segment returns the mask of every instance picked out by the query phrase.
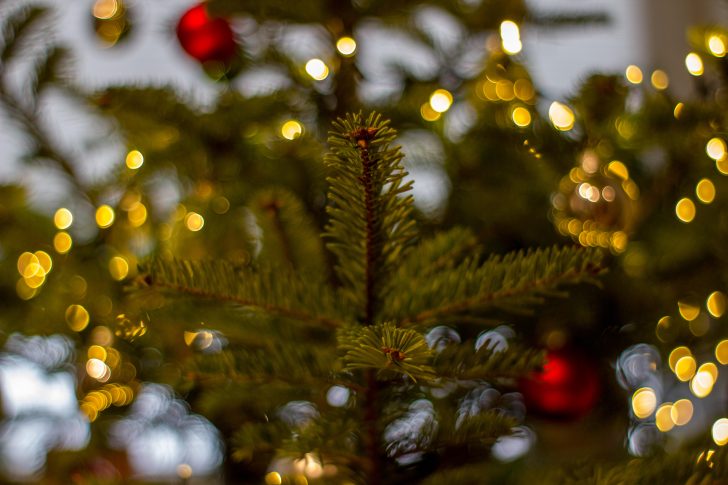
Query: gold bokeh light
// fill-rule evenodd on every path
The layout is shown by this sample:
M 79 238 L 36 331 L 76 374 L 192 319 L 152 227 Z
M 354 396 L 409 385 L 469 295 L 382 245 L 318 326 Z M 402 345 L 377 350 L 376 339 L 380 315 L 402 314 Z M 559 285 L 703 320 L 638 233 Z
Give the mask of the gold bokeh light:
M 709 204 L 713 202 L 715 198 L 716 194 L 716 190 L 715 186 L 711 180 L 707 178 L 702 178 L 696 186 L 696 194 L 699 201 L 705 204 Z
M 115 214 L 113 208 L 105 204 L 97 208 L 95 215 L 95 219 L 97 224 L 100 228 L 106 228 L 110 227 L 113 223 L 115 218 Z
M 66 232 L 62 231 L 57 233 L 54 237 L 53 242 L 54 249 L 57 253 L 61 254 L 65 254 L 71 250 L 72 244 L 72 237 Z
M 657 428 L 662 432 L 666 432 L 671 430 L 675 425 L 675 424 L 672 418 L 672 403 L 663 403 L 657 410 L 655 414 L 655 423 Z
M 706 152 L 708 156 L 714 160 L 720 160 L 726 157 L 726 152 L 727 148 L 726 143 L 723 139 L 718 137 L 714 137 L 709 140 L 706 144 Z
M 684 382 L 689 381 L 695 374 L 697 366 L 696 362 L 692 355 L 688 355 L 681 358 L 676 362 L 675 367 L 675 373 L 678 379 Z
M 716 358 L 720 364 L 724 365 L 728 364 L 728 339 L 724 339 L 717 344 L 715 350 L 715 354 Z
M 327 65 L 322 60 L 317 58 L 313 58 L 308 61 L 305 65 L 305 70 L 312 79 L 319 81 L 323 80 L 327 78 L 329 74 L 329 69 Z
M 666 72 L 658 69 L 652 72 L 650 80 L 653 87 L 658 90 L 666 90 L 669 86 L 669 78 Z
M 574 127 L 575 119 L 573 111 L 566 105 L 555 100 L 550 106 L 548 112 L 550 120 L 555 128 L 561 131 L 569 131 Z
M 90 319 L 89 312 L 81 305 L 77 304 L 73 304 L 68 306 L 65 313 L 65 319 L 70 329 L 76 332 L 81 332 L 88 326 Z
M 642 71 L 638 66 L 634 65 L 629 65 L 625 71 L 625 76 L 628 81 L 633 84 L 638 84 L 642 83 L 643 79 L 643 75 Z
M 725 294 L 719 291 L 714 291 L 707 297 L 706 302 L 706 307 L 708 311 L 713 317 L 718 318 L 722 317 L 725 312 L 726 306 L 726 298 Z
M 691 52 L 686 56 L 685 60 L 685 64 L 688 71 L 691 75 L 695 76 L 699 76 L 703 74 L 704 70 L 703 62 L 701 57 L 695 52 Z
M 134 170 L 138 169 L 142 166 L 144 162 L 144 158 L 141 152 L 137 150 L 133 150 L 128 153 L 126 157 L 125 162 L 128 168 Z
M 301 136 L 303 129 L 302 125 L 298 121 L 294 120 L 288 120 L 282 124 L 281 129 L 281 136 L 288 140 L 293 140 Z
M 353 55 L 356 51 L 357 45 L 354 39 L 350 37 L 346 36 L 338 39 L 336 43 L 336 48 L 338 52 L 344 56 L 348 57 Z
M 719 446 L 725 446 L 728 442 L 728 419 L 724 418 L 720 418 L 713 423 L 712 430 L 712 437 L 715 443 Z
M 204 226 L 205 222 L 203 216 L 195 212 L 190 211 L 186 214 L 185 219 L 185 225 L 187 229 L 193 232 L 200 231 Z
M 632 409 L 635 416 L 639 419 L 643 419 L 649 417 L 655 410 L 657 403 L 656 395 L 653 389 L 648 387 L 644 387 L 635 391 L 632 397 Z
M 679 200 L 675 208 L 675 212 L 677 217 L 681 222 L 688 223 L 692 222 L 694 220 L 696 213 L 696 207 L 693 201 L 689 198 L 686 197 Z
M 66 229 L 72 225 L 73 221 L 73 215 L 69 209 L 65 208 L 59 208 L 54 215 L 54 224 L 58 230 L 62 230 Z
M 429 102 L 430 105 L 433 110 L 439 113 L 443 113 L 447 111 L 451 106 L 453 102 L 453 98 L 452 94 L 448 91 L 444 89 L 437 89 L 430 95 Z
M 673 404 L 671 410 L 671 417 L 676 426 L 682 426 L 688 423 L 692 419 L 693 415 L 694 409 L 693 405 L 691 401 L 687 399 L 680 399 Z

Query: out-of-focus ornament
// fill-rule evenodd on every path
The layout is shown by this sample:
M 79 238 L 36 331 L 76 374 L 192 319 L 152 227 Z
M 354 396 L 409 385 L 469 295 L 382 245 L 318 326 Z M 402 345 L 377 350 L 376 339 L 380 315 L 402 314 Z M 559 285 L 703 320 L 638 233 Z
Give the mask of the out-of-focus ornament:
M 561 234 L 570 236 L 584 246 L 609 248 L 616 253 L 622 253 L 626 248 L 629 234 L 635 221 L 639 189 L 629 175 L 628 169 L 623 163 L 615 160 L 604 164 L 593 151 L 587 150 L 580 156 L 580 164 L 560 180 L 558 192 L 552 196 L 552 219 L 557 229 Z
M 555 418 L 568 419 L 574 419 L 583 416 L 593 409 L 599 396 L 600 390 L 600 379 L 594 363 L 582 355 L 572 351 L 565 350 L 549 351 L 543 369 L 522 381 L 520 387 L 525 399 L 526 405 L 529 413 Z
M 96 0 L 93 5 L 92 10 L 92 18 L 94 31 L 103 44 L 110 47 L 116 45 L 121 41 L 126 38 L 131 30 L 132 26 L 129 16 L 128 8 L 123 0 Z
M 237 54 L 237 46 L 231 26 L 228 20 L 224 18 L 210 16 L 205 3 L 201 3 L 187 10 L 180 19 L 176 29 L 176 33 L 181 46 L 187 54 L 203 64 L 214 63 L 229 64 Z

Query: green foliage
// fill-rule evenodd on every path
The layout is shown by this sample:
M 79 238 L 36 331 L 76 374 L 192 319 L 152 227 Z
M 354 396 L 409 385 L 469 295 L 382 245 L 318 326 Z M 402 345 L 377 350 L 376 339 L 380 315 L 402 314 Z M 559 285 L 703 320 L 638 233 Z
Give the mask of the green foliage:
M 416 382 L 418 379 L 427 381 L 435 378 L 435 373 L 429 365 L 432 353 L 423 336 L 414 330 L 398 328 L 390 323 L 386 323 L 362 328 L 351 344 L 351 338 L 343 339 L 339 347 L 347 352 L 344 358 L 347 370 L 366 368 L 376 369 L 380 374 L 401 373 L 406 375 Z
M 638 485 L 647 485 L 659 483 L 668 483 L 678 485 L 705 485 L 723 483 L 728 479 L 727 455 L 723 447 L 717 451 L 713 450 L 696 451 L 692 450 L 685 450 L 667 455 L 663 453 L 645 458 L 636 458 L 624 463 L 617 464 L 612 466 L 592 463 L 572 466 L 548 477 L 543 483 L 552 484 L 577 485 L 618 485 L 626 483 Z
M 434 276 L 423 281 L 415 287 L 398 288 L 387 295 L 386 306 L 392 317 L 401 321 L 403 325 L 418 325 L 447 318 L 496 309 L 521 312 L 529 305 L 541 303 L 544 295 L 558 295 L 552 291 L 557 286 L 591 280 L 601 272 L 599 251 L 571 247 L 555 248 L 541 249 L 525 252 L 520 251 L 501 256 L 492 256 L 481 264 L 477 258 L 468 258 L 456 266 L 444 269 Z
M 412 210 L 412 195 L 402 195 L 411 189 L 411 182 L 405 183 L 404 179 L 407 174 L 400 163 L 402 156 L 398 148 L 389 148 L 396 132 L 378 115 L 371 113 L 366 120 L 360 115 L 351 115 L 335 124 L 336 130 L 330 133 L 329 142 L 332 151 L 325 157 L 324 162 L 331 172 L 327 211 L 330 217 L 326 229 L 327 247 L 336 257 L 336 272 L 343 285 L 342 295 L 349 304 L 358 309 L 357 318 L 371 325 L 380 310 L 375 303 L 383 300 L 386 287 L 384 281 L 392 272 L 414 239 L 414 222 L 411 217 Z
M 593 280 L 600 271 L 600 253 L 573 248 L 534 250 L 483 259 L 471 232 L 456 228 L 417 243 L 412 201 L 399 149 L 390 147 L 396 134 L 378 114 L 348 116 L 336 123 L 325 164 L 329 170 L 328 223 L 324 234 L 337 277 L 333 285 L 321 267 L 324 260 L 306 212 L 291 194 L 277 190 L 263 191 L 251 201 L 261 232 L 262 251 L 255 262 L 239 265 L 218 261 L 187 261 L 156 258 L 146 268 L 147 291 L 228 302 L 254 312 L 244 318 L 257 339 L 209 358 L 211 367 L 201 357 L 189 372 L 197 377 L 197 386 L 219 396 L 218 385 L 250 390 L 261 385 L 260 393 L 238 393 L 238 403 L 256 412 L 242 424 L 235 438 L 237 458 L 245 459 L 275 453 L 300 457 L 310 452 L 348 468 L 358 480 L 379 482 L 384 471 L 397 475 L 396 458 L 409 453 L 457 454 L 464 465 L 483 455 L 499 436 L 509 434 L 517 421 L 502 411 L 488 410 L 459 417 L 456 401 L 433 405 L 425 396 L 436 389 L 456 389 L 453 398 L 465 389 L 488 382 L 505 387 L 542 364 L 541 352 L 513 347 L 503 352 L 485 343 L 476 351 L 471 341 L 432 348 L 419 328 L 444 319 L 490 325 L 483 318 L 495 309 L 521 310 L 552 294 L 557 286 Z M 302 399 L 314 407 L 303 425 L 283 427 L 286 402 Z M 345 412 L 322 398 L 332 385 L 350 392 Z M 271 418 L 271 431 L 256 415 L 267 406 L 278 418 Z M 316 333 L 295 332 L 285 339 L 289 323 L 294 329 L 299 322 Z M 397 437 L 414 420 L 421 428 Z
M 537 349 L 527 349 L 516 347 L 509 347 L 506 351 L 491 348 L 485 343 L 476 350 L 472 342 L 468 342 L 461 346 L 449 345 L 436 355 L 433 364 L 437 375 L 456 380 L 483 380 L 491 382 L 498 382 L 523 376 L 536 369 L 540 368 L 544 363 L 544 352 Z
M 310 279 L 304 279 L 293 273 L 281 268 L 255 268 L 251 266 L 234 265 L 223 261 L 188 261 L 155 259 L 146 270 L 150 279 L 149 284 L 152 288 L 165 290 L 175 294 L 228 302 L 253 310 L 288 318 L 308 324 L 334 328 L 342 324 L 340 303 L 329 289 L 320 282 L 316 284 Z

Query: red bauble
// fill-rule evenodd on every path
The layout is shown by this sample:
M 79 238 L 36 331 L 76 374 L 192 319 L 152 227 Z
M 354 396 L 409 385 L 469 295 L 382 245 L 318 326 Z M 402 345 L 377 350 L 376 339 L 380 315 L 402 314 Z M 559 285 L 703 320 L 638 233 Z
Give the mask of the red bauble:
M 237 47 L 232 29 L 227 19 L 210 17 L 207 11 L 206 5 L 202 3 L 193 7 L 183 14 L 177 26 L 176 33 L 182 48 L 192 57 L 202 63 L 206 63 L 212 61 L 226 63 L 233 59 L 236 55 Z
M 539 414 L 550 417 L 566 419 L 573 419 L 583 416 L 592 410 L 597 401 L 600 391 L 599 375 L 593 362 L 580 354 L 564 350 L 548 352 L 543 370 L 534 374 L 520 384 L 529 413 Z

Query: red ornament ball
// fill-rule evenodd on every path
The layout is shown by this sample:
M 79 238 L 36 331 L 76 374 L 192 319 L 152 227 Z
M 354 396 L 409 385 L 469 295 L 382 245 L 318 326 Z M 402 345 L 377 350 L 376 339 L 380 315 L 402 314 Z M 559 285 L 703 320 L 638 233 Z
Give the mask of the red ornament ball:
M 548 352 L 543 370 L 535 373 L 521 383 L 521 388 L 529 412 L 553 418 L 574 419 L 583 416 L 593 409 L 598 399 L 600 391 L 600 382 L 598 373 L 594 364 L 584 356 L 573 352 L 560 350 Z
M 211 17 L 208 13 L 206 5 L 202 3 L 193 7 L 182 15 L 176 29 L 176 33 L 181 46 L 189 55 L 201 63 L 214 62 L 228 63 L 236 54 L 237 46 L 232 29 L 227 19 L 216 17 Z

